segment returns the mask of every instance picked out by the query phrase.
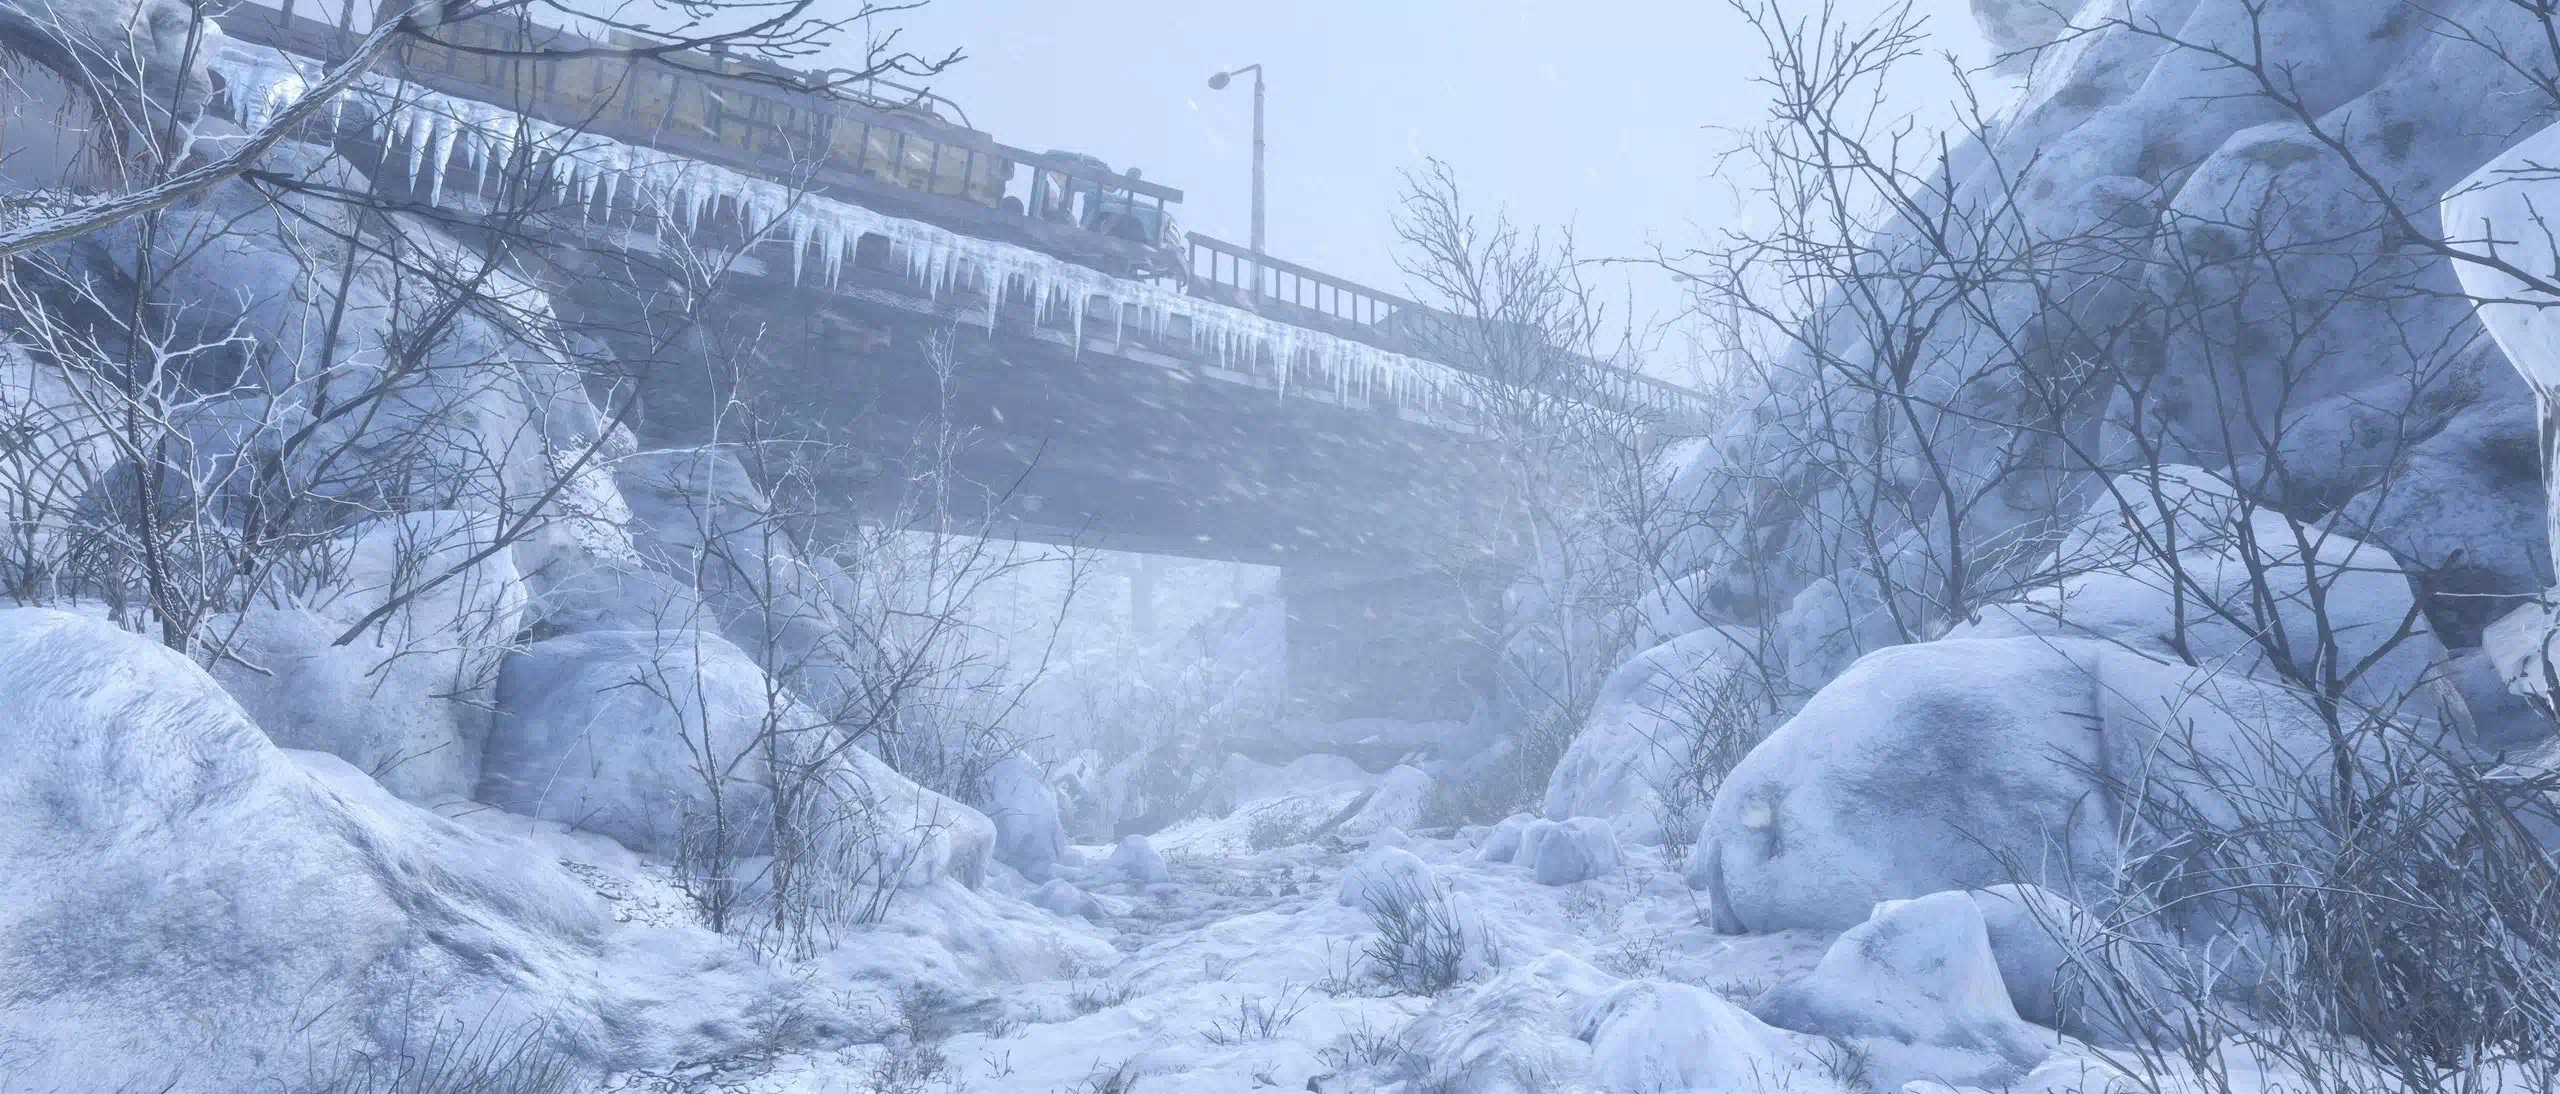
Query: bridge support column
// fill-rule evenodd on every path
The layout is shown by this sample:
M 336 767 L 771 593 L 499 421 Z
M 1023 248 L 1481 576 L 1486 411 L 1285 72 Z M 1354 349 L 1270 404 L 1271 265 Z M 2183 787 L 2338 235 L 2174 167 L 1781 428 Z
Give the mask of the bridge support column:
M 1469 584 L 1446 573 L 1357 574 L 1293 567 L 1281 574 L 1286 614 L 1287 668 L 1292 707 L 1298 715 L 1328 720 L 1367 717 L 1420 721 L 1464 719 L 1483 686 L 1492 663 L 1486 638 L 1469 610 Z

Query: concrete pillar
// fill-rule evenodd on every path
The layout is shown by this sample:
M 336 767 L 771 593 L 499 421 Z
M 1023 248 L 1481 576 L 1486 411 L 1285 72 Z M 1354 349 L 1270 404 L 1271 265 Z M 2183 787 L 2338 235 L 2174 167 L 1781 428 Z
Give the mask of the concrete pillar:
M 1284 570 L 1281 584 L 1286 613 L 1287 669 L 1293 714 L 1326 720 L 1373 717 L 1417 721 L 1464 719 L 1484 686 L 1491 663 L 1488 637 L 1471 616 L 1467 582 L 1443 573 L 1359 574 L 1294 567 Z

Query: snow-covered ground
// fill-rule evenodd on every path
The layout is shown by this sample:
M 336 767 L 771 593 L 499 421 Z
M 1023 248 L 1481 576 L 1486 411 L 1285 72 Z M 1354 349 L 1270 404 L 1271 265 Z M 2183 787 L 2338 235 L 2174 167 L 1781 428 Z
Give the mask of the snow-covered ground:
M 1881 1089 L 1874 1050 L 1767 1027 L 1741 1009 L 1774 988 L 1814 972 L 1836 936 L 1809 929 L 1740 936 L 1714 933 L 1700 898 L 1655 848 L 1628 848 L 1609 874 L 1571 885 L 1538 885 L 1529 866 L 1480 860 L 1486 827 L 1417 835 L 1390 828 L 1362 838 L 1309 834 L 1384 780 L 1319 757 L 1267 773 L 1270 786 L 1224 817 L 1195 819 L 1160 836 L 1164 880 L 1146 881 L 1112 845 L 1077 845 L 1057 879 L 1090 898 L 1077 913 L 1032 906 L 1041 889 L 1001 866 L 982 894 L 947 884 L 922 891 L 885 925 L 801 970 L 802 979 L 836 998 L 828 1010 L 871 1017 L 842 1047 L 783 1053 L 738 1052 L 608 1079 L 607 1090 L 804 1094 L 1301 1091 L 1821 1091 Z M 1483 949 L 1457 984 L 1428 995 L 1383 982 L 1369 954 L 1382 935 L 1374 914 L 1341 900 L 1345 877 L 1391 847 L 1418 857 Z M 570 864 L 635 927 L 665 924 L 692 914 L 661 869 L 594 837 L 508 818 L 492 821 Z M 2066 1048 L 2035 1071 L 2038 1081 L 2076 1072 L 2087 1062 Z M 1978 1070 L 1978 1054 L 1944 1053 L 1956 1072 Z M 1764 1075 L 1755 1087 L 1734 1088 L 1717 1076 Z

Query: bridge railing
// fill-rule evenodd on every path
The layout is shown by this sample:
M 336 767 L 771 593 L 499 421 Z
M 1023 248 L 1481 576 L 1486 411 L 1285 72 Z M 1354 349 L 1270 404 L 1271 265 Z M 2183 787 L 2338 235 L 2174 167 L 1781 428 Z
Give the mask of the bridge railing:
M 1457 317 L 1414 301 L 1198 233 L 1188 235 L 1190 293 L 1254 311 L 1269 318 L 1409 354 L 1430 356 L 1432 334 L 1460 321 Z M 1602 389 L 1598 395 L 1614 405 L 1664 417 L 1689 419 L 1710 410 L 1701 394 L 1630 370 L 1595 365 L 1590 370 L 1575 370 Z M 1478 373 L 1465 362 L 1444 361 L 1454 367 Z

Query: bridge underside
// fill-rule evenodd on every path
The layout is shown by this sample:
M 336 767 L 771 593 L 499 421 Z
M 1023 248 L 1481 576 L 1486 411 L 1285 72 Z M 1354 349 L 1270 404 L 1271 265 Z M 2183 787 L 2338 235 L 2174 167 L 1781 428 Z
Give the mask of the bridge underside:
M 887 276 L 876 290 L 800 292 L 785 279 L 755 278 L 728 294 L 752 305 L 705 317 L 694 345 L 649 346 L 627 302 L 645 298 L 622 269 L 615 278 L 571 278 L 584 325 L 628 360 L 661 360 L 638 376 L 638 432 L 651 447 L 747 439 L 749 418 L 766 437 L 817 441 L 819 506 L 855 520 L 894 519 L 914 504 L 916 469 L 947 465 L 956 484 L 945 509 L 958 528 L 1038 541 L 1283 567 L 1289 610 L 1290 680 L 1302 712 L 1319 717 L 1462 718 L 1479 654 L 1466 591 L 1442 574 L 1472 529 L 1489 527 L 1482 451 L 1448 428 L 1253 382 L 1249 377 L 1118 337 L 1106 322 L 1088 321 L 1083 345 L 1032 322 L 1027 305 L 1008 305 L 990 332 L 983 310 L 922 302 Z

